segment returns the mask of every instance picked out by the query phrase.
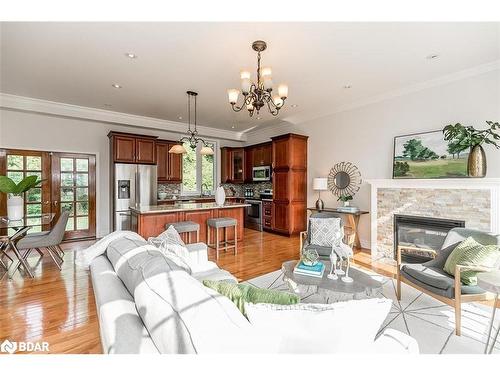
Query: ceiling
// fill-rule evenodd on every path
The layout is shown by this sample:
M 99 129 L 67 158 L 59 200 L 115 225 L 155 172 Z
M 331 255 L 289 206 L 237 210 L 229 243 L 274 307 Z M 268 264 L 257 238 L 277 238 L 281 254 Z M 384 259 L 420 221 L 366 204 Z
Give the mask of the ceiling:
M 282 121 L 301 122 L 349 104 L 500 59 L 500 23 L 114 23 L 1 23 L 1 49 L 0 92 L 180 122 L 186 122 L 186 90 L 198 91 L 198 123 L 205 126 L 229 130 L 242 131 L 255 127 L 265 127 Z M 251 119 L 245 112 L 234 113 L 227 102 L 226 89 L 239 86 L 239 70 L 249 69 L 255 78 L 256 56 L 250 44 L 257 39 L 264 39 L 269 45 L 262 58 L 263 66 L 272 66 L 274 83 L 286 82 L 289 86 L 289 100 L 277 119 L 264 112 L 261 120 Z M 137 54 L 137 59 L 126 58 L 125 52 Z M 121 89 L 112 88 L 113 82 L 122 85 Z M 430 54 L 437 54 L 439 58 L 427 59 Z

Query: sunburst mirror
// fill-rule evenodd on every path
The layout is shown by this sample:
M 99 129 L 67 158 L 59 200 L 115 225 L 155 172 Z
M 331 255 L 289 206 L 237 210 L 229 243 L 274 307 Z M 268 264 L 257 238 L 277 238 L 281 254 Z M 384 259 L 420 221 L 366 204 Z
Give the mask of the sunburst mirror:
M 355 165 L 350 162 L 341 162 L 334 165 L 329 172 L 328 181 L 328 188 L 332 193 L 338 197 L 345 196 L 354 196 L 359 191 L 362 181 L 360 172 L 356 165 Z

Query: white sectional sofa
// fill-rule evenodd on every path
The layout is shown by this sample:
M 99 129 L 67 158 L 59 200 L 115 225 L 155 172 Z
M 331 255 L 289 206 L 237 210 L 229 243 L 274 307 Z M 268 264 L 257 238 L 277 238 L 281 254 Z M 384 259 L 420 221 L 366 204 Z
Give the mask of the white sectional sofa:
M 198 266 L 193 270 L 184 270 L 166 257 L 157 249 L 141 239 L 132 239 L 123 237 L 108 244 L 105 253 L 93 259 L 90 266 L 99 319 L 101 339 L 104 353 L 115 354 L 167 353 L 178 354 L 219 353 L 279 353 L 278 338 L 256 329 L 252 325 L 229 299 L 204 286 L 201 280 L 236 280 L 229 272 L 220 269 L 212 262 L 208 261 L 206 245 L 201 243 L 187 245 L 191 259 Z M 419 352 L 414 339 L 399 332 L 387 330 L 373 344 L 373 352 L 406 353 Z

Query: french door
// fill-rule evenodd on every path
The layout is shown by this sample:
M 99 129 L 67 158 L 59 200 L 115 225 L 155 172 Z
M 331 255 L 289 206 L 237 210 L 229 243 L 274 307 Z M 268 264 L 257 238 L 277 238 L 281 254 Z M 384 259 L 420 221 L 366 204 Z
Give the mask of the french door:
M 52 158 L 52 201 L 57 220 L 62 212 L 69 211 L 69 218 L 66 226 L 65 239 L 78 239 L 91 237 L 95 237 L 95 156 L 83 154 L 63 153 L 53 153 Z
M 29 233 L 51 230 L 49 225 L 41 225 L 41 214 L 54 213 L 55 217 L 52 224 L 56 223 L 61 213 L 66 210 L 70 212 L 64 239 L 79 239 L 95 236 L 96 215 L 95 210 L 95 156 L 83 154 L 57 153 L 38 151 L 6 149 L 0 149 L 0 175 L 6 175 L 11 178 L 17 183 L 27 176 L 35 175 L 43 181 L 40 185 L 24 193 L 24 214 L 28 219 L 28 223 L 33 226 Z M 0 192 L 0 216 L 7 215 L 6 195 Z
M 47 152 L 20 150 L 0 150 L 0 175 L 5 175 L 12 179 L 15 183 L 19 183 L 23 179 L 28 176 L 36 175 L 38 179 L 44 180 L 42 183 L 23 194 L 24 204 L 24 216 L 28 218 L 27 223 L 32 226 L 31 232 L 38 232 L 51 229 L 48 225 L 41 225 L 41 215 L 52 212 L 50 186 L 50 154 Z M 0 193 L 0 215 L 6 215 L 6 195 Z M 11 228 L 7 231 L 9 235 L 13 234 L 15 230 Z

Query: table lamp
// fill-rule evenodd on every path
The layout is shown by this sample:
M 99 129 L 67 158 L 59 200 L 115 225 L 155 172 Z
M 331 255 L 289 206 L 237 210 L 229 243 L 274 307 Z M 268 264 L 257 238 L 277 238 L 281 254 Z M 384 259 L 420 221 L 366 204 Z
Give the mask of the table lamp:
M 327 178 L 314 178 L 313 181 L 313 190 L 317 190 L 318 192 L 318 199 L 316 202 L 316 208 L 320 211 L 324 209 L 324 203 L 321 199 L 320 194 L 321 191 L 325 191 L 328 190 Z

